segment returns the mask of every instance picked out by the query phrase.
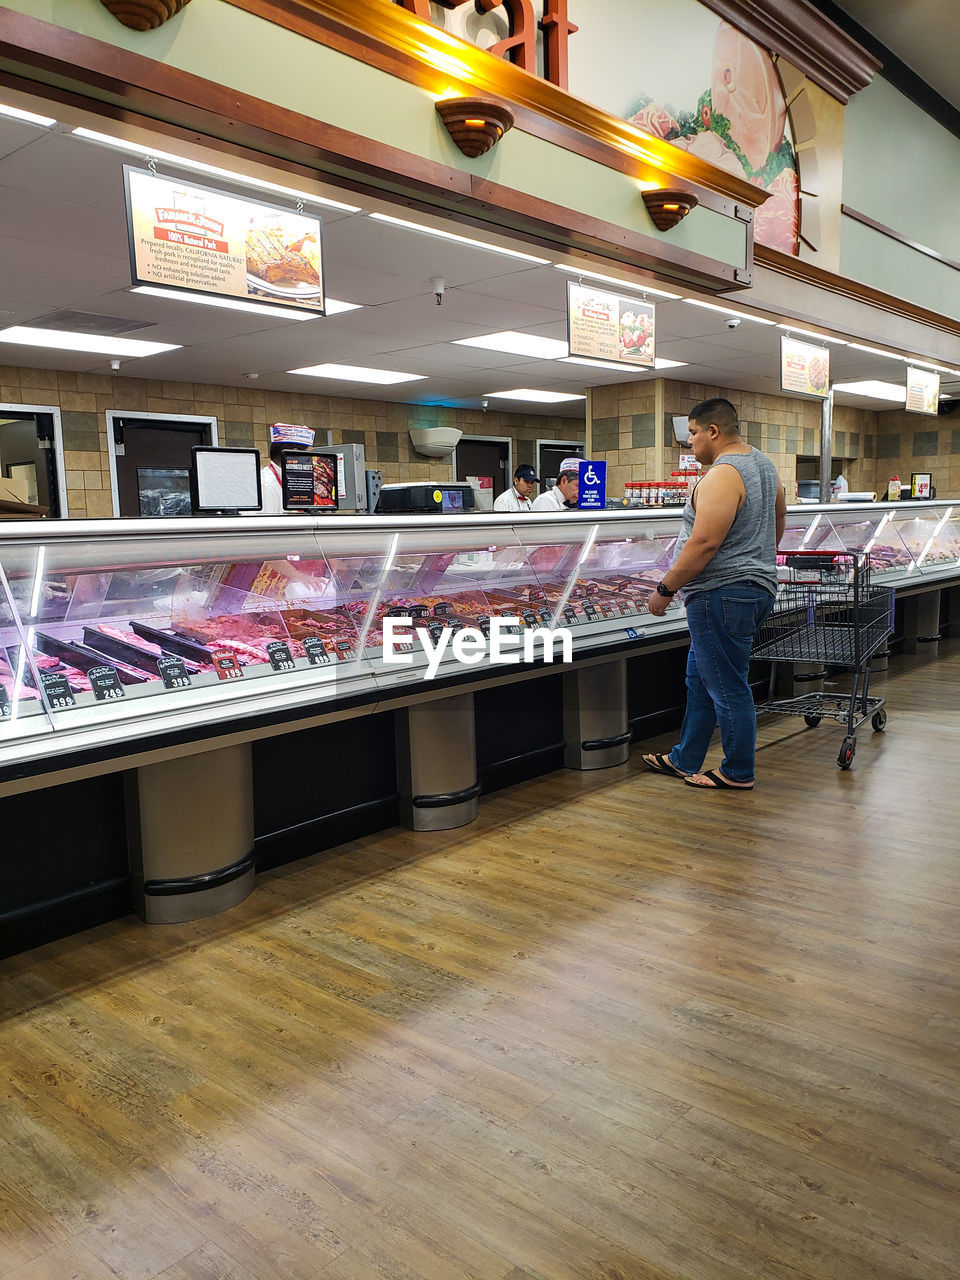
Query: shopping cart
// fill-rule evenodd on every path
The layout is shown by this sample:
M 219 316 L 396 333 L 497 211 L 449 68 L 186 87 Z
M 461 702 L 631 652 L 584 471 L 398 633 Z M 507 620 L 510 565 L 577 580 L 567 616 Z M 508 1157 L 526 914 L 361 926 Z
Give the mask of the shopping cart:
M 781 585 L 772 611 L 754 640 L 753 657 L 775 663 L 784 662 L 821 663 L 853 671 L 853 684 L 850 694 L 813 693 L 758 705 L 756 712 L 799 715 L 813 728 L 825 717 L 847 727 L 837 761 L 839 768 L 850 769 L 856 750 L 856 730 L 870 717 L 874 731 L 882 731 L 886 723 L 885 698 L 869 696 L 871 657 L 881 648 L 892 631 L 894 590 L 872 585 L 869 554 L 847 552 L 790 551 L 782 554 Z

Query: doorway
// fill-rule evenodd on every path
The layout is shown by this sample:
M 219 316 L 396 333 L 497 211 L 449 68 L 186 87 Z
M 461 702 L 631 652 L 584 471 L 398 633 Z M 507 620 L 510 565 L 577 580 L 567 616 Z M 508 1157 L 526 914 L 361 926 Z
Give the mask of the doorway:
M 512 482 L 512 439 L 508 437 L 472 437 L 463 436 L 456 446 L 454 461 L 455 479 L 466 480 L 471 477 L 492 479 L 492 488 L 482 487 L 477 499 L 490 493 L 488 509 L 492 510 L 493 502 Z M 484 510 L 485 504 L 478 500 L 478 507 Z
M 218 444 L 216 418 L 187 416 L 175 417 L 152 414 L 128 414 L 110 411 L 107 415 L 109 453 L 114 482 L 114 514 L 123 517 L 171 517 L 191 514 L 189 478 L 193 446 Z
M 554 487 L 561 463 L 568 457 L 584 457 L 585 444 L 581 442 L 546 440 L 538 440 L 536 444 L 537 458 L 537 474 L 540 478 L 540 491 L 544 492 L 548 489 Z
M 59 518 L 66 513 L 62 447 L 59 411 L 53 407 L 0 405 L 0 474 L 4 479 L 12 481 L 18 493 L 29 503 L 48 507 L 48 518 Z

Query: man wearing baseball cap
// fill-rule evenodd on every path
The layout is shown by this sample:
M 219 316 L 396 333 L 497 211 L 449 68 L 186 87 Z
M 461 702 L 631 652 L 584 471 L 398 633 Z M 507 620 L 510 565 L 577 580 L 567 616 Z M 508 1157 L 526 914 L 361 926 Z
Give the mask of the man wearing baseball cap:
M 274 423 L 269 428 L 269 462 L 261 471 L 261 502 L 260 515 L 286 515 L 283 505 L 281 470 L 281 455 L 285 450 L 308 449 L 314 442 L 315 430 L 307 426 L 283 423 Z
M 515 469 L 512 487 L 497 498 L 493 508 L 495 512 L 507 513 L 530 512 L 533 505 L 531 496 L 535 485 L 540 482 L 533 467 L 528 464 L 521 464 Z
M 582 459 L 578 457 L 567 457 L 561 464 L 555 486 L 543 492 L 532 504 L 533 512 L 545 512 L 554 513 L 575 510 L 577 504 L 579 477 L 579 467 Z

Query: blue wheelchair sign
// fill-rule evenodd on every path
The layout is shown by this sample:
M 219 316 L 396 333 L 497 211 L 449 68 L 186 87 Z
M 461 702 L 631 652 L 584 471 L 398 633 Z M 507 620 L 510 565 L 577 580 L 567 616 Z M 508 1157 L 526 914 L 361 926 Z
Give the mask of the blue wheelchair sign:
M 579 482 L 577 504 L 579 510 L 604 510 L 606 503 L 606 461 L 583 460 L 579 467 Z

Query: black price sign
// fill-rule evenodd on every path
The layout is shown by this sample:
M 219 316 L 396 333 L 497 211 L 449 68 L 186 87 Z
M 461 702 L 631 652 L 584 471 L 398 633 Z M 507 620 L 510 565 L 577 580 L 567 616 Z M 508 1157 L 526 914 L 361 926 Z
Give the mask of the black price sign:
M 157 666 L 165 689 L 181 689 L 190 687 L 191 681 L 184 662 L 182 658 L 174 656 L 162 656 L 157 659 Z
M 11 717 L 11 705 L 9 697 L 5 687 L 0 684 L 0 720 Z
M 304 651 L 310 665 L 321 665 L 331 663 L 330 655 L 323 640 L 316 637 L 309 637 L 303 641 Z
M 295 663 L 288 645 L 285 641 L 275 640 L 267 643 L 265 647 L 269 658 L 272 669 L 276 672 L 283 672 L 295 670 Z
M 40 672 L 40 678 L 50 707 L 55 710 L 60 709 L 66 709 L 76 705 L 76 700 L 65 675 L 46 672 Z
M 101 666 L 89 670 L 87 674 L 91 684 L 95 699 L 98 701 L 119 699 L 125 697 L 125 692 L 120 682 L 117 670 L 111 666 Z
M 553 613 L 551 609 L 547 608 L 541 608 L 540 613 L 540 620 L 544 623 L 550 623 L 553 617 Z

